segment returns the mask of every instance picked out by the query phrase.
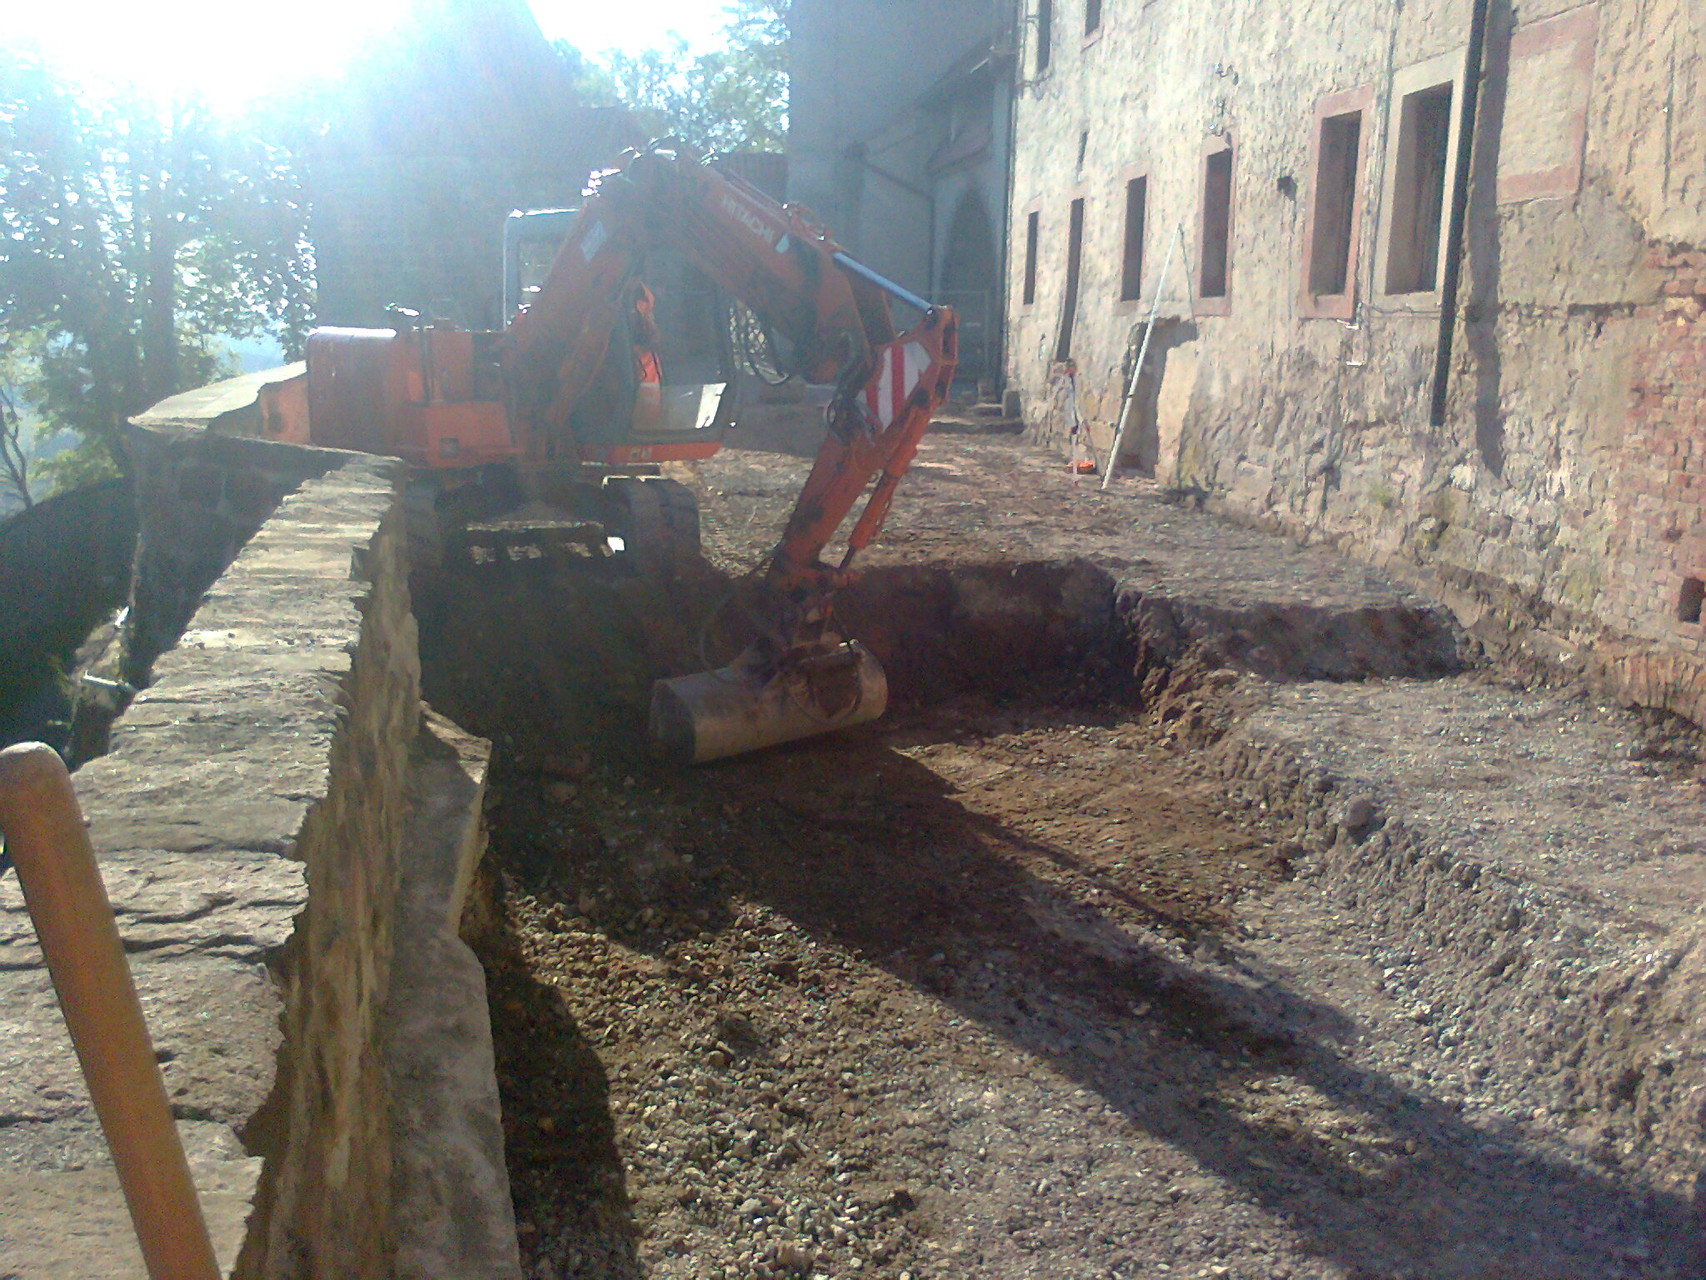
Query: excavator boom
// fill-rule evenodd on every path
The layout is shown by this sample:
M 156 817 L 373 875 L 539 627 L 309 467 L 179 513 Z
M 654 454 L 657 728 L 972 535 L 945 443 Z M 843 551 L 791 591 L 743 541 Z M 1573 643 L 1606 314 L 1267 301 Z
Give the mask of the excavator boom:
M 856 559 L 878 533 L 934 412 L 949 393 L 957 357 L 957 319 L 856 262 L 801 210 L 783 206 L 711 166 L 683 167 L 675 157 L 651 152 L 623 170 L 644 211 L 667 213 L 668 225 L 655 230 L 780 334 L 798 371 L 810 380 L 835 383 L 822 445 L 763 576 L 765 628 L 741 656 L 724 668 L 656 683 L 650 725 L 659 748 L 678 759 L 702 762 L 875 719 L 886 708 L 886 680 L 874 655 L 832 631 L 832 597 L 851 577 Z M 824 565 L 822 554 L 864 496 L 866 502 L 846 536 L 846 549 L 838 565 Z M 891 316 L 891 298 L 921 312 L 914 328 L 897 334 Z
M 778 337 L 792 371 L 810 381 L 835 383 L 824 441 L 764 575 L 764 630 L 741 657 L 724 669 L 657 683 L 652 702 L 652 732 L 667 754 L 701 762 L 875 718 L 886 705 L 886 685 L 875 657 L 830 630 L 832 596 L 848 581 L 856 558 L 877 535 L 933 413 L 949 392 L 957 355 L 956 318 L 859 264 L 801 209 L 781 205 L 713 164 L 688 163 L 672 152 L 651 149 L 597 179 L 533 304 L 511 326 L 505 360 L 512 406 L 532 440 L 562 436 L 605 355 L 644 252 L 662 248 L 677 252 L 746 306 Z M 821 555 L 868 490 L 839 565 L 824 565 Z M 892 298 L 922 313 L 914 328 L 897 334 L 889 307 Z

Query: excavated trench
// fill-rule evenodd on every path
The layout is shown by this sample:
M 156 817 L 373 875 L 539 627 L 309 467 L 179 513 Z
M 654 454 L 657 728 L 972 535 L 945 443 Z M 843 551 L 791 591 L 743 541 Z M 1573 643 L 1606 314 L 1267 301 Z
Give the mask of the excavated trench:
M 518 563 L 426 573 L 415 586 L 427 697 L 495 746 L 487 813 L 492 845 L 467 926 L 487 970 L 513 1194 L 526 1276 L 1243 1277 L 1588 1277 L 1689 1275 L 1695 1239 L 1688 1205 L 1614 1163 L 1576 1159 L 1429 1087 L 1422 1063 L 1382 1059 L 1365 1022 L 1329 994 L 1360 959 L 1333 955 L 1318 974 L 1279 963 L 1248 912 L 1343 850 L 1370 846 L 1381 820 L 1322 773 L 1241 746 L 1235 729 L 1250 710 L 1240 666 L 1297 679 L 1448 673 L 1455 641 L 1413 613 L 1228 614 L 1185 643 L 1176 610 L 1118 592 L 1113 576 L 1082 559 L 875 569 L 842 603 L 843 620 L 882 658 L 894 694 L 890 715 L 864 728 L 687 772 L 654 763 L 640 735 L 649 680 L 716 662 L 727 579 L 699 565 L 667 589 L 604 564 Z M 1467 1017 L 1459 1043 L 1501 1032 Z

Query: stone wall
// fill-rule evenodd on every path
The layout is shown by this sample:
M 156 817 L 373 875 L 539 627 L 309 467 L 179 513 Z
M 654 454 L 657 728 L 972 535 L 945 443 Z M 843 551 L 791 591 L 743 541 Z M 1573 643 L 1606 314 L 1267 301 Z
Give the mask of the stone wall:
M 233 1276 L 392 1275 L 392 1121 L 383 1032 L 411 772 L 420 718 L 418 655 L 397 464 L 343 454 L 337 466 L 287 497 L 207 593 L 186 629 L 153 665 L 153 680 L 114 727 L 111 752 L 78 773 L 77 784 L 222 1258 Z M 0 1176 L 0 1273 L 35 1278 L 65 1274 L 140 1275 L 132 1241 L 14 878 L 0 880 Z M 98 1220 L 102 1230 L 67 1231 L 64 1223 Z
M 1644 703 L 1668 707 L 1706 723 L 1706 633 L 1701 624 L 1701 585 L 1706 576 L 1706 354 L 1706 252 L 1679 245 L 1654 245 L 1646 263 L 1662 277 L 1658 302 L 1640 308 L 1635 318 L 1646 332 L 1634 355 L 1625 429 L 1612 463 L 1614 527 L 1609 552 L 1616 571 L 1607 575 L 1599 614 L 1637 643 L 1601 649 L 1619 684 Z
M 310 790 L 291 792 L 307 803 L 299 828 L 281 833 L 304 873 L 308 897 L 288 945 L 272 964 L 282 1003 L 283 1043 L 269 1100 L 244 1131 L 249 1146 L 268 1158 L 238 1274 L 259 1276 L 384 1275 L 390 1250 L 388 1086 L 380 1051 L 380 1017 L 387 991 L 409 754 L 419 721 L 419 665 L 407 584 L 407 543 L 392 465 L 359 462 L 309 488 L 327 507 L 268 525 L 223 580 L 192 634 L 208 634 L 219 648 L 218 623 L 235 622 L 242 665 L 275 653 L 289 675 L 304 697 L 291 738 L 308 752 Z M 342 639 L 317 672 L 300 670 L 301 633 L 304 608 L 327 607 Z M 309 599 L 284 600 L 271 596 L 280 577 L 309 588 Z M 287 700 L 274 684 L 256 713 L 276 716 Z M 205 674 L 205 651 L 184 659 Z
M 308 479 L 320 478 L 352 457 L 347 453 L 184 429 L 130 427 L 126 439 L 139 526 L 120 673 L 127 682 L 139 687 L 147 682 L 154 659 L 176 642 L 207 591 L 286 497 Z
M 1440 585 L 1494 644 L 1537 627 L 1532 652 L 1603 672 L 1627 693 L 1699 718 L 1701 629 L 1678 606 L 1706 564 L 1693 538 L 1702 394 L 1699 249 L 1706 239 L 1706 12 L 1681 0 L 1493 3 L 1473 156 L 1464 274 L 1445 425 L 1430 426 L 1429 402 L 1439 327 L 1439 291 L 1401 291 L 1390 269 L 1400 162 L 1396 131 L 1405 92 L 1443 80 L 1463 91 L 1469 0 L 1308 0 L 1292 5 L 1105 4 L 1100 29 L 1083 35 L 1083 0 L 1054 0 L 1051 65 L 1037 75 L 1034 23 L 1027 26 L 1016 127 L 1008 365 L 1038 439 L 1065 449 L 1069 417 L 1055 364 L 1062 327 L 1070 201 L 1083 199 L 1085 232 L 1071 346 L 1081 413 L 1104 463 L 1142 324 L 1159 293 L 1160 338 L 1132 406 L 1131 462 L 1241 518 L 1335 545 Z M 1340 297 L 1312 295 L 1306 273 L 1313 226 L 1319 118 L 1354 108 L 1362 111 L 1348 290 Z M 1233 148 L 1229 282 L 1224 298 L 1202 298 L 1204 152 Z M 1126 181 L 1147 177 L 1142 297 L 1120 299 Z M 1022 297 L 1025 227 L 1033 211 L 1040 225 L 1034 301 Z
M 209 589 L 290 492 L 350 460 L 347 453 L 184 429 L 130 427 L 125 439 L 130 475 L 55 497 L 0 527 L 0 724 L 8 742 L 44 736 L 76 765 L 104 751 L 106 728 L 125 702 L 125 691 L 147 685 L 154 660 L 176 642 Z M 124 605 L 123 624 L 111 620 Z

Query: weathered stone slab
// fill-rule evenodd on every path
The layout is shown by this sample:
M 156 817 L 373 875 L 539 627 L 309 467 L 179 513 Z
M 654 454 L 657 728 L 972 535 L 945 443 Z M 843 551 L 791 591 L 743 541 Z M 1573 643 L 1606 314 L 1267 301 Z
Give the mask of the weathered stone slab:
M 221 1120 L 235 1128 L 246 1124 L 264 1102 L 273 1084 L 273 1067 L 279 1046 L 275 984 L 260 964 L 227 959 L 201 951 L 167 959 L 132 956 L 132 972 L 172 1104 L 180 1116 Z M 89 1113 L 89 1098 L 51 986 L 43 970 L 35 967 L 0 971 L 0 1129 L 15 1123 L 42 1123 Z
M 148 1280 L 118 1181 L 93 1121 L 76 1129 L 76 1141 L 59 1146 L 59 1161 L 15 1160 L 3 1140 L 0 1148 L 0 1275 L 46 1280 Z M 185 1120 L 179 1126 L 216 1256 L 228 1272 L 239 1250 L 262 1161 L 246 1156 L 225 1125 Z M 62 1130 L 75 1128 L 67 1124 L 41 1127 Z
M 439 716 L 428 716 L 414 754 L 389 997 L 385 1014 L 385 1052 L 391 1079 L 393 1217 L 396 1229 L 395 1276 L 409 1280 L 454 1276 L 468 1280 L 519 1280 L 521 1272 L 510 1196 L 483 969 L 457 932 L 471 879 L 486 842 L 480 815 L 490 744 L 467 735 Z

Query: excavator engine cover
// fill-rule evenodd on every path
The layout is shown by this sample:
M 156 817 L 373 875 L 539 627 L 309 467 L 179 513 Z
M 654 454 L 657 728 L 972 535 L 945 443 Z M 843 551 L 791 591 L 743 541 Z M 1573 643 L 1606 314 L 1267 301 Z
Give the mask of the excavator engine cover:
M 723 668 L 655 682 L 649 711 L 652 740 L 666 757 L 680 763 L 702 763 L 872 721 L 883 715 L 887 702 L 887 680 L 877 659 L 857 641 L 847 641 L 776 667 L 758 664 L 744 656 Z
M 313 330 L 306 343 L 308 413 L 312 443 L 317 446 L 395 456 L 396 409 L 409 399 L 404 370 L 397 358 L 397 334 L 393 329 L 324 327 Z

